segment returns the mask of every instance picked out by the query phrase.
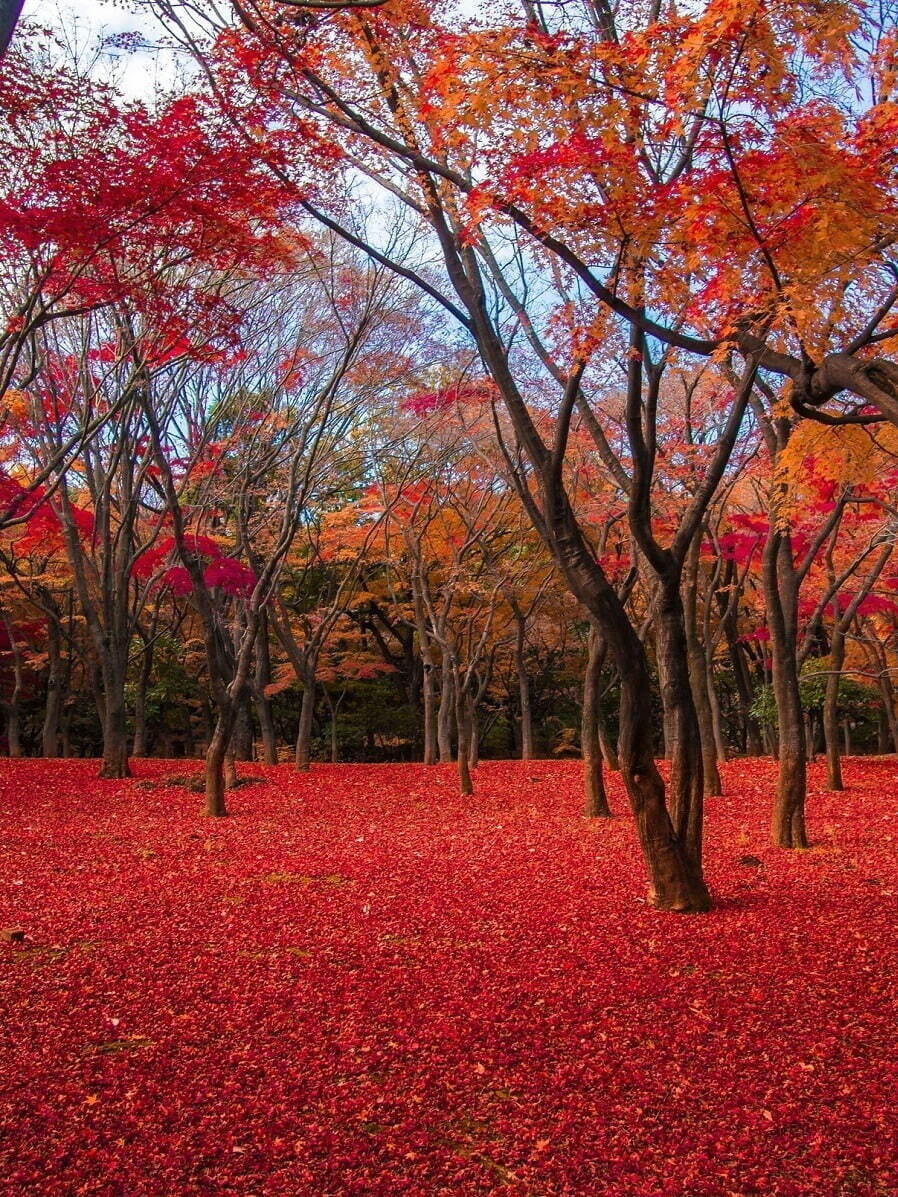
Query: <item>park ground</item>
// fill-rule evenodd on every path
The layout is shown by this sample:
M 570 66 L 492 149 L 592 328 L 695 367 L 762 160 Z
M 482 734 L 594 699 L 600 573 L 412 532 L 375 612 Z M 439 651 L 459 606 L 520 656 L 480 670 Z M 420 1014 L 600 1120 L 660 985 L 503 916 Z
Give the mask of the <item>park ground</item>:
M 709 916 L 660 915 L 647 905 L 644 875 L 619 785 L 612 779 L 613 821 L 583 819 L 577 762 L 486 762 L 477 771 L 475 797 L 460 800 L 451 768 L 411 766 L 242 767 L 256 781 L 233 792 L 228 820 L 202 819 L 198 795 L 169 781 L 185 764 L 137 761 L 131 782 L 97 782 L 95 762 L 0 761 L 0 927 L 24 931 L 24 941 L 0 944 L 0 1193 L 176 1197 L 203 1195 L 583 1194 L 592 1197 L 871 1197 L 897 1194 L 896 1115 L 898 760 L 850 760 L 845 794 L 826 793 L 821 768 L 812 766 L 808 808 L 813 848 L 804 854 L 771 848 L 766 835 L 774 774 L 768 762 L 734 762 L 726 768 L 726 796 L 708 802 L 706 868 L 717 906 Z

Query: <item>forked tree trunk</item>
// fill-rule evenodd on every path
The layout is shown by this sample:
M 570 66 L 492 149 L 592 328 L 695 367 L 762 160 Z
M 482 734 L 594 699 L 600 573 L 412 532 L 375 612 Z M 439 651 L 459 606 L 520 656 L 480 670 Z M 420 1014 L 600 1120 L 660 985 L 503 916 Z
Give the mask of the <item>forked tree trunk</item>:
M 787 535 L 772 528 L 764 549 L 762 571 L 771 647 L 773 687 L 777 710 L 778 733 L 777 738 L 779 773 L 771 829 L 773 843 L 783 848 L 808 848 L 805 818 L 806 776 L 806 749 L 796 650 L 797 620 L 797 594 L 790 542 Z
M 606 654 L 606 645 L 595 625 L 591 623 L 589 635 L 587 664 L 584 676 L 581 721 L 581 750 L 583 765 L 585 806 L 583 811 L 587 817 L 611 817 L 604 780 L 603 761 L 600 740 L 600 719 L 599 712 L 602 671 Z
M 703 878 L 700 857 L 690 849 L 689 840 L 678 835 L 665 801 L 665 787 L 654 760 L 654 722 L 651 681 L 644 648 L 612 586 L 594 568 L 594 558 L 581 535 L 564 492 L 553 488 L 546 494 L 546 525 L 551 529 L 550 546 L 573 592 L 596 620 L 611 653 L 621 682 L 620 721 L 618 750 L 621 775 L 633 811 L 639 840 L 650 878 L 652 903 L 660 909 L 679 912 L 703 912 L 711 908 L 711 899 Z
M 672 580 L 660 582 L 656 592 L 654 610 L 662 705 L 666 717 L 667 753 L 670 764 L 669 805 L 672 823 L 678 837 L 697 866 L 701 867 L 704 781 L 702 742 L 691 688 L 684 614 L 678 585 Z

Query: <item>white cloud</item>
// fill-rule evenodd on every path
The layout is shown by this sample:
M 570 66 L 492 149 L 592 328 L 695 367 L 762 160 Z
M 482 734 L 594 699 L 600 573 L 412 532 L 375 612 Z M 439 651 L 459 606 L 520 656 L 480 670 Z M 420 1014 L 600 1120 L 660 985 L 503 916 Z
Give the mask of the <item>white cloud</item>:
M 141 34 L 147 42 L 147 50 L 117 55 L 116 76 L 124 94 L 136 98 L 150 97 L 157 89 L 157 83 L 169 89 L 178 77 L 179 65 L 171 54 L 157 47 L 163 33 L 160 25 L 143 6 L 139 12 L 130 4 L 121 0 L 84 0 L 76 5 L 60 0 L 26 0 L 23 11 L 23 17 L 64 33 L 68 39 L 79 45 L 89 44 L 98 37 L 133 32 Z

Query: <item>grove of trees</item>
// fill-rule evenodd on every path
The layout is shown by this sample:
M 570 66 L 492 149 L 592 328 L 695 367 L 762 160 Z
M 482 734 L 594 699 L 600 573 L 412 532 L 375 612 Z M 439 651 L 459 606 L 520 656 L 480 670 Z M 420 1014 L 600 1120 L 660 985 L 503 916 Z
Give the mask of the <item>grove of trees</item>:
M 583 756 L 585 814 L 607 818 L 606 771 L 620 771 L 657 907 L 681 912 L 710 907 L 701 864 L 705 797 L 721 793 L 720 763 L 733 756 L 773 755 L 779 780 L 770 802 L 772 842 L 784 850 L 808 847 L 807 760 L 825 754 L 830 788 L 842 789 L 842 754 L 898 752 L 898 514 L 893 503 L 898 472 L 898 38 L 894 5 L 875 2 L 588 0 L 463 8 L 420 0 L 350 3 L 237 0 L 229 7 L 149 0 L 186 77 L 137 102 L 122 95 L 110 56 L 130 49 L 127 38 L 89 50 L 21 21 L 0 70 L 0 303 L 0 690 L 8 755 L 100 756 L 102 777 L 125 778 L 135 756 L 205 756 L 205 813 L 221 817 L 245 761 L 398 760 L 457 764 L 460 793 L 474 795 L 482 756 Z

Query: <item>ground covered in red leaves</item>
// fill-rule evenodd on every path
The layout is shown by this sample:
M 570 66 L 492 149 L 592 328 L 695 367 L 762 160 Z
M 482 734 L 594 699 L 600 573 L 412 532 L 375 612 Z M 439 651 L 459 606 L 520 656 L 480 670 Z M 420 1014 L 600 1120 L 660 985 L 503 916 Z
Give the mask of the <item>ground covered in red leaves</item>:
M 890 759 L 849 764 L 847 795 L 813 791 L 808 809 L 815 846 L 807 854 L 776 851 L 765 839 L 773 771 L 767 763 L 735 763 L 727 769 L 728 796 L 709 802 L 707 868 L 718 906 L 708 917 L 662 916 L 649 908 L 630 818 L 592 824 L 581 818 L 577 763 L 485 763 L 474 799 L 457 798 L 451 769 L 410 766 L 315 767 L 310 775 L 244 766 L 263 780 L 232 794 L 233 818 L 213 823 L 198 816 L 198 796 L 177 788 L 147 788 L 145 779 L 173 772 L 171 763 L 138 763 L 135 782 L 98 782 L 94 762 L 0 762 L 0 927 L 21 926 L 25 942 L 0 945 L 0 1192 L 12 1194 L 181 1197 L 190 1194 L 584 1194 L 617 1197 L 896 1194 L 896 806 L 898 762 Z

